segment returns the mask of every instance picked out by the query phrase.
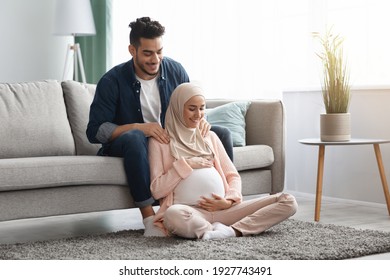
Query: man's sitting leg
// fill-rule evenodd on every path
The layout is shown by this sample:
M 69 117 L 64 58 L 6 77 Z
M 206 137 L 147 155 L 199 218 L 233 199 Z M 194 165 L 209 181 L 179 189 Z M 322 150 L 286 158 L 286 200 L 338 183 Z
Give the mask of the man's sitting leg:
M 221 141 L 231 161 L 233 161 L 233 143 L 232 136 L 230 130 L 224 127 L 220 126 L 212 126 L 211 129 L 211 131 L 215 132 Z
M 152 206 L 155 201 L 151 195 L 150 186 L 150 170 L 148 156 L 148 138 L 146 138 L 143 132 L 139 130 L 133 130 L 122 134 L 113 141 L 108 151 L 109 156 L 124 157 L 124 166 L 130 191 L 136 205 L 140 209 L 145 227 L 145 236 L 166 236 L 159 228 L 154 225 L 153 221 L 155 213 Z

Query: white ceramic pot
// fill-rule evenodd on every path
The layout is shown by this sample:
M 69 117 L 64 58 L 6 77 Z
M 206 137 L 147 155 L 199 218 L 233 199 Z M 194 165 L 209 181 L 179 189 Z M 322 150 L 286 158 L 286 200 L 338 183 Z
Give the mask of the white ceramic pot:
M 320 114 L 320 134 L 321 141 L 335 142 L 338 141 L 349 141 L 351 138 L 351 126 L 350 113 L 334 113 L 330 114 Z

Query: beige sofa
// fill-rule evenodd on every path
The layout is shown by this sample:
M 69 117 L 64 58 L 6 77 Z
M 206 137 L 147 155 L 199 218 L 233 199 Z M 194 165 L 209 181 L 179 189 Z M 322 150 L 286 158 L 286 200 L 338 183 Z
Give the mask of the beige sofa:
M 47 216 L 130 208 L 135 207 L 128 188 L 121 158 L 95 156 L 99 146 L 88 142 L 85 133 L 90 107 L 96 85 L 87 85 L 72 81 L 37 81 L 28 83 L 0 84 L 0 221 Z M 242 177 L 243 183 L 243 194 L 247 195 L 279 192 L 283 190 L 284 182 L 284 108 L 279 100 L 252 100 L 246 115 L 246 147 L 234 147 L 234 162 Z M 234 100 L 208 100 L 207 105 L 210 109 Z

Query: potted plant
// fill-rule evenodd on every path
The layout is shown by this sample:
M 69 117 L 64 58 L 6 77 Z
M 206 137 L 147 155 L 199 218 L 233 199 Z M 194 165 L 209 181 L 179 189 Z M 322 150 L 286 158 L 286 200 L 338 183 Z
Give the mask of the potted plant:
M 349 72 L 343 54 L 343 38 L 338 35 L 333 35 L 330 29 L 321 37 L 317 35 L 322 47 L 322 52 L 316 55 L 322 60 L 323 72 L 322 95 L 326 113 L 321 115 L 320 118 L 321 141 L 348 141 L 351 137 L 349 106 L 351 98 L 349 79 Z

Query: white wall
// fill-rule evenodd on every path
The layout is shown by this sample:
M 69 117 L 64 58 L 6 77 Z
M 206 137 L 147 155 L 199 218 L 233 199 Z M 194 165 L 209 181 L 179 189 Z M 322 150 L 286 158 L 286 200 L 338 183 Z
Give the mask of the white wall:
M 283 99 L 285 103 L 287 124 L 286 129 L 286 189 L 306 193 L 315 194 L 318 156 L 318 147 L 300 144 L 297 140 L 305 138 L 318 138 L 320 134 L 319 114 L 324 112 L 322 101 L 321 92 L 317 90 L 297 91 L 284 92 Z M 324 180 L 323 185 L 323 195 L 325 196 L 379 203 L 385 203 L 385 200 L 373 147 L 372 145 L 361 145 L 357 146 L 327 146 L 325 153 Z M 357 138 L 373 138 L 390 139 L 390 131 L 388 123 L 390 116 L 389 106 L 390 102 L 390 86 L 386 89 L 361 89 L 352 91 L 352 99 L 350 108 L 352 137 Z M 381 148 L 384 165 L 388 182 L 390 182 L 390 144 L 382 144 Z
M 71 41 L 73 37 L 53 36 L 52 31 L 55 0 L 0 0 L 0 82 L 19 82 L 49 79 L 61 80 L 64 66 L 67 46 Z
M 155 0 L 142 1 L 114 0 L 113 5 L 113 24 L 112 63 L 117 64 L 129 59 L 128 46 L 129 22 L 139 17 L 148 16 L 160 21 L 166 28 L 164 39 L 164 54 L 181 62 L 188 72 L 191 79 L 199 81 L 203 86 L 207 95 L 213 98 L 238 98 L 242 99 L 263 98 L 281 98 L 283 88 L 320 87 L 321 60 L 315 54 L 320 50 L 319 42 L 313 39 L 312 32 L 319 32 L 323 34 L 325 30 L 332 27 L 333 32 L 345 38 L 344 50 L 351 68 L 351 82 L 355 85 L 389 85 L 390 74 L 388 70 L 390 62 L 390 36 L 387 36 L 390 17 L 386 15 L 390 9 L 390 1 L 386 0 L 249 0 Z
M 114 0 L 113 5 L 113 64 L 118 64 L 131 58 L 127 49 L 129 42 L 129 23 L 142 16 L 148 16 L 159 21 L 165 26 L 166 30 L 164 37 L 164 54 L 182 63 L 189 75 L 191 80 L 200 83 L 210 98 L 234 98 L 239 99 L 262 98 L 281 98 L 281 84 L 277 82 L 280 77 L 280 69 L 277 59 L 279 55 L 276 38 L 279 34 L 278 26 L 275 22 L 274 12 L 279 1 L 257 0 L 158 0 L 140 1 Z

